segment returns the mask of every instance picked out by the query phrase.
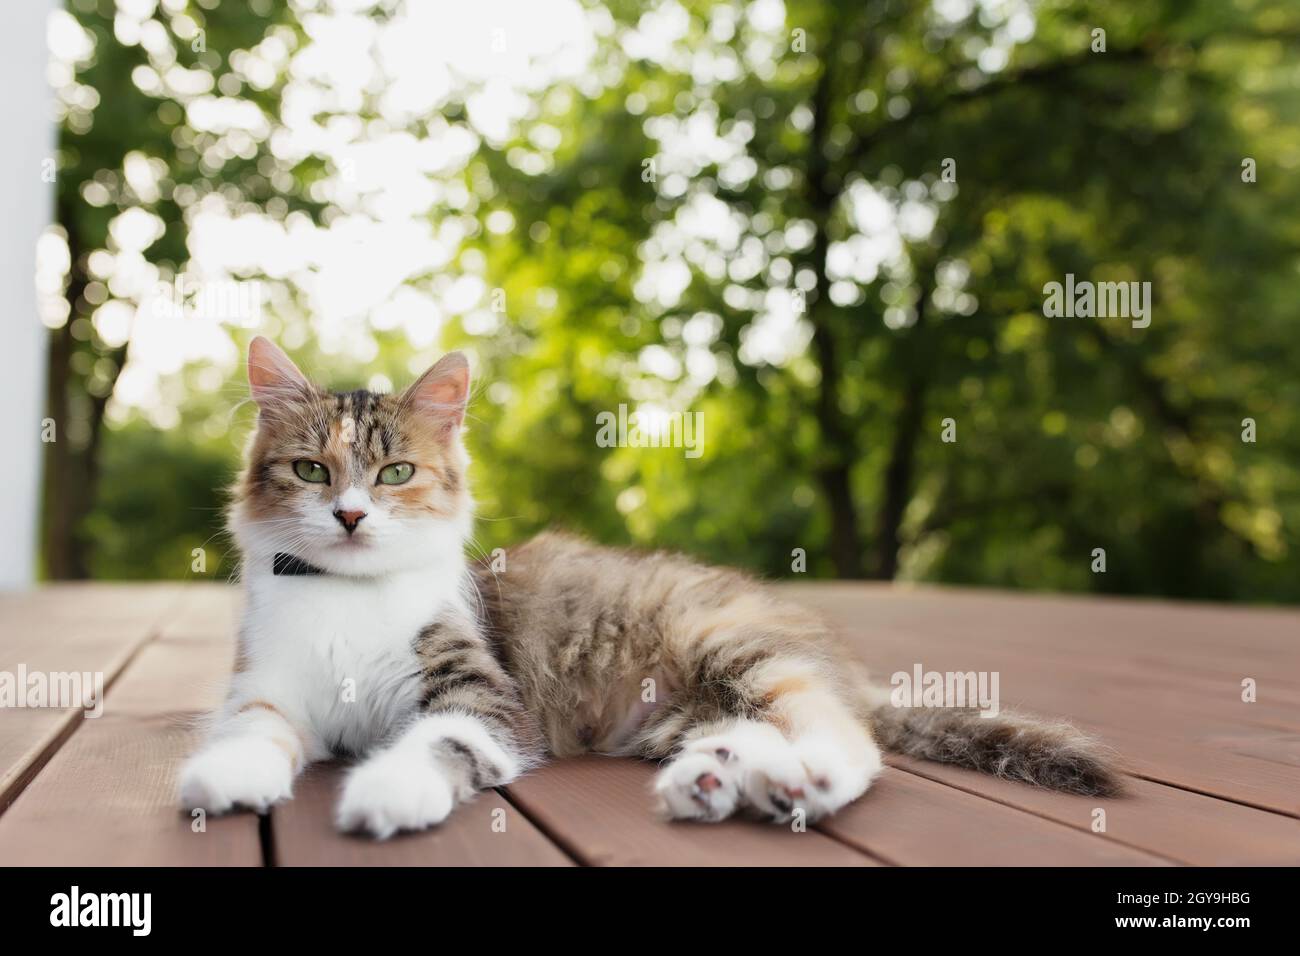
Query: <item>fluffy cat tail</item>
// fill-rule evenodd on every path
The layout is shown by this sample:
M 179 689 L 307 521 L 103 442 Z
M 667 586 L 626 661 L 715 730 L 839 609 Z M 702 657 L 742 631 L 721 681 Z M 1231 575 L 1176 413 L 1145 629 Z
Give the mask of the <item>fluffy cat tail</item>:
M 1006 712 L 993 717 L 983 717 L 978 710 L 959 708 L 896 707 L 876 699 L 868 717 L 878 743 L 884 748 L 903 755 L 962 766 L 1001 777 L 1069 793 L 1093 796 L 1113 796 L 1122 791 L 1121 776 L 1113 766 L 1111 754 L 1103 745 L 1068 723 L 1047 721 Z

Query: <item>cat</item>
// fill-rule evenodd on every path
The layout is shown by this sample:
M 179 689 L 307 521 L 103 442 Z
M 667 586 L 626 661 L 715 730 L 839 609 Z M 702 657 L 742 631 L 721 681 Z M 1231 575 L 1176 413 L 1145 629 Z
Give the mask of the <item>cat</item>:
M 1072 727 L 1006 714 L 990 718 L 971 710 L 895 708 L 813 614 L 738 571 L 708 567 L 669 553 L 642 554 L 597 546 L 566 534 L 546 533 L 507 552 L 503 573 L 465 559 L 473 512 L 461 433 L 470 389 L 469 365 L 461 352 L 448 353 L 401 394 L 329 393 L 312 384 L 277 345 L 259 336 L 249 346 L 248 375 L 259 417 L 228 512 L 246 596 L 231 687 L 199 750 L 180 769 L 180 798 L 185 807 L 222 813 L 238 806 L 262 812 L 291 796 L 295 777 L 310 763 L 337 756 L 355 758 L 337 804 L 336 825 L 382 838 L 438 824 L 478 790 L 505 785 L 550 757 L 593 752 L 660 760 L 651 797 L 669 820 L 719 821 L 736 814 L 782 822 L 823 818 L 861 796 L 882 771 L 881 747 L 1075 793 L 1112 794 L 1119 780 L 1101 747 Z

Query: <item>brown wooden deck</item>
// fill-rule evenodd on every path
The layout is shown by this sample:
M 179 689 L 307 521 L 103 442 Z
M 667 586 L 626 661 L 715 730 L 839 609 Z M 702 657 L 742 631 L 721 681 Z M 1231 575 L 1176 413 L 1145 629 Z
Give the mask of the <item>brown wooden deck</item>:
M 574 865 L 1015 865 L 1300 864 L 1300 612 L 845 584 L 787 585 L 787 593 L 824 612 L 879 675 L 910 669 L 999 671 L 1002 706 L 1067 717 L 1100 734 L 1120 752 L 1131 779 L 1128 796 L 1105 801 L 1050 793 L 943 766 L 898 759 L 864 798 L 838 816 L 803 833 L 755 823 L 667 824 L 652 818 L 648 793 L 652 765 L 603 757 L 552 764 L 500 792 L 484 793 L 435 831 L 377 843 L 336 834 L 329 824 L 340 768 L 318 767 L 298 784 L 295 798 L 261 823 L 251 813 L 207 820 L 206 832 L 196 832 L 172 799 L 176 766 L 195 741 L 193 718 L 219 701 L 230 660 L 237 591 L 219 585 L 61 586 L 0 598 L 0 671 L 103 671 L 109 687 L 103 716 L 87 720 L 76 710 L 0 709 L 0 862 L 12 865 Z M 1241 701 L 1242 680 L 1258 683 L 1258 703 Z M 1106 832 L 1092 831 L 1096 807 L 1106 809 Z

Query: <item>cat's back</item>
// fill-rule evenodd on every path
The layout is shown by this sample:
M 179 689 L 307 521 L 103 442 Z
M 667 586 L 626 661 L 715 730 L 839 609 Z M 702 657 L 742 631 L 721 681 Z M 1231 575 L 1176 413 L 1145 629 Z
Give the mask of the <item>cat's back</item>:
M 704 608 L 748 594 L 761 593 L 763 585 L 737 570 L 704 565 L 669 551 L 645 552 L 599 545 L 572 534 L 550 530 L 506 551 L 502 561 L 475 564 L 473 573 L 489 628 L 498 632 L 511 632 L 525 625 L 571 632 L 585 623 L 605 625 L 623 633 L 637 624 L 659 620 L 668 612 L 689 608 Z

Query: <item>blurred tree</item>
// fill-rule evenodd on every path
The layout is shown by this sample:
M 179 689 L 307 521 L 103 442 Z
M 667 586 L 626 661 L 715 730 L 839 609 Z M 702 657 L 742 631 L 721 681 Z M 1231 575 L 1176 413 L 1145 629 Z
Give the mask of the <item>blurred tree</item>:
M 641 489 L 623 502 L 632 536 L 732 560 L 780 527 L 842 577 L 932 576 L 944 580 L 1214 597 L 1297 594 L 1268 568 L 1295 548 L 1296 403 L 1259 386 L 1261 376 L 1293 398 L 1297 352 L 1286 303 L 1261 276 L 1285 277 L 1297 255 L 1296 134 L 1283 118 L 1299 104 L 1284 80 L 1300 22 L 1276 4 L 1165 3 L 911 4 L 878 0 L 856 5 L 790 2 L 776 43 L 753 6 L 694 3 L 674 70 L 627 55 L 626 34 L 614 31 L 607 58 L 625 68 L 623 82 L 536 121 L 566 130 L 550 173 L 522 173 L 510 150 L 529 149 L 530 135 L 481 157 L 500 192 L 483 210 L 508 209 L 522 225 L 505 237 L 483 232 L 492 270 L 515 303 L 541 282 L 561 290 L 552 316 L 523 317 L 516 335 L 476 345 L 496 358 L 491 374 L 518 387 L 489 427 L 493 464 L 523 449 L 501 433 L 521 411 L 571 449 L 596 410 L 611 407 L 644 349 L 667 347 L 684 367 L 697 349 L 683 329 L 717 317 L 722 328 L 710 347 L 721 372 L 702 391 L 714 428 L 744 431 L 738 448 L 715 445 L 709 462 L 666 463 L 662 452 L 588 453 L 568 468 Z M 1042 288 L 1070 274 L 1095 281 L 1151 281 L 1156 319 L 1144 330 L 1123 319 L 1045 319 Z M 746 346 L 786 293 L 809 337 L 808 348 L 771 362 Z M 690 283 L 673 301 L 636 287 L 635 260 L 684 263 Z M 524 488 L 555 450 L 530 435 L 536 456 L 488 479 L 503 502 L 531 498 Z M 557 510 L 586 529 L 615 539 L 583 480 L 561 491 Z M 669 143 L 691 126 L 699 137 L 744 144 L 717 161 L 669 155 Z M 681 227 L 721 203 L 738 232 L 715 244 Z M 1250 415 L 1270 421 L 1270 447 L 1241 443 L 1239 420 Z M 808 486 L 783 474 L 813 480 L 824 512 L 791 520 L 792 495 L 807 503 Z M 765 545 L 750 561 L 772 573 L 789 567 L 788 548 Z M 1242 182 L 1242 156 L 1274 171 L 1267 184 Z M 632 4 L 612 8 L 627 30 L 655 15 Z M 1093 547 L 1112 555 L 1106 575 L 1089 571 Z M 940 441 L 941 419 L 953 418 L 959 440 Z M 756 487 L 718 461 L 731 454 Z M 704 500 L 719 506 L 702 528 Z M 528 387 L 547 368 L 545 390 Z
M 47 379 L 49 416 L 62 425 L 60 440 L 46 444 L 42 553 L 45 574 L 52 578 L 83 578 L 90 573 L 96 541 L 86 522 L 99 496 L 105 411 L 129 355 L 131 330 L 97 320 L 119 302 L 134 309 L 156 282 L 131 282 L 107 268 L 97 274 L 91 259 L 97 255 L 109 262 L 123 251 L 114 227 L 128 212 L 158 226 L 159 234 L 143 249 L 149 275 L 169 285 L 189 260 L 187 210 L 213 193 L 234 209 L 271 210 L 281 218 L 296 211 L 318 216 L 321 204 L 309 200 L 309 185 L 325 173 L 320 161 L 308 160 L 289 169 L 270 152 L 270 137 L 279 111 L 284 75 L 254 76 L 233 64 L 268 39 L 288 51 L 302 34 L 297 18 L 286 6 L 264 0 L 243 4 L 148 3 L 140 16 L 124 15 L 113 0 L 71 0 L 71 11 L 88 36 L 91 52 L 58 90 L 61 110 L 56 213 L 68 246 L 67 309 L 51 326 Z M 247 104 L 267 118 L 267 134 L 259 139 L 195 125 L 190 111 L 197 100 L 217 96 L 225 107 Z
M 1300 239 L 1300 96 L 1293 79 L 1300 15 L 1281 0 L 1087 0 L 903 2 L 899 0 L 616 3 L 592 9 L 598 50 L 586 76 L 542 91 L 504 142 L 480 135 L 473 122 L 475 85 L 451 86 L 437 115 L 409 123 L 416 140 L 464 132 L 478 147 L 427 213 L 433 224 L 476 217 L 453 271 L 483 275 L 493 300 L 461 311 L 443 342 L 476 352 L 480 387 L 469 419 L 484 551 L 557 523 L 608 541 L 680 548 L 714 560 L 786 575 L 801 548 L 810 574 L 1257 600 L 1300 599 L 1300 346 L 1290 328 Z M 115 49 L 107 10 L 73 8 L 98 39 L 95 66 L 78 80 L 147 106 L 107 131 L 95 157 L 65 169 L 62 189 L 78 201 L 92 180 L 115 190 L 126 149 L 166 158 L 171 180 L 211 190 L 235 181 L 253 203 L 271 204 L 282 189 L 298 204 L 324 169 L 314 162 L 284 179 L 241 181 L 242 159 L 193 171 L 212 143 L 172 150 L 197 135 L 177 113 L 151 146 L 135 130 L 167 105 L 126 82 L 141 52 Z M 82 526 L 97 544 L 94 573 L 144 576 L 173 569 L 107 540 L 149 516 L 139 507 L 149 483 L 125 492 L 144 454 L 178 476 L 166 532 L 140 532 L 174 554 L 215 531 L 216 497 L 183 502 L 228 446 L 150 437 L 135 426 L 109 433 L 112 486 Z M 624 404 L 704 413 L 706 454 L 595 445 L 596 415 Z M 1081 280 L 1151 282 L 1152 321 L 1045 317 L 1044 286 L 1070 274 Z M 108 217 L 138 200 L 123 192 L 110 208 L 79 203 L 65 213 L 75 262 L 104 245 Z M 365 373 L 340 357 L 313 356 L 362 383 L 374 371 L 400 383 L 417 348 L 386 330 Z M 231 19 L 221 50 L 245 48 L 289 13 L 257 14 L 227 3 L 202 17 Z M 168 230 L 149 255 L 177 268 L 185 260 L 183 209 L 152 203 Z M 106 358 L 73 266 L 69 341 Z M 84 359 L 65 389 L 72 396 L 107 394 Z M 213 412 L 211 395 L 186 399 L 185 428 Z M 257 102 L 274 118 L 279 87 L 270 85 Z M 1107 553 L 1106 573 L 1090 570 L 1095 548 Z M 1258 423 L 1258 440 L 1242 442 L 1245 418 Z M 436 277 L 415 275 L 411 286 L 426 292 Z M 48 499 L 90 504 L 84 491 Z

